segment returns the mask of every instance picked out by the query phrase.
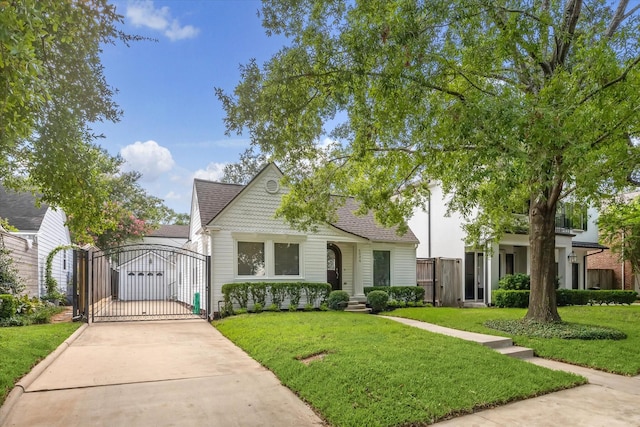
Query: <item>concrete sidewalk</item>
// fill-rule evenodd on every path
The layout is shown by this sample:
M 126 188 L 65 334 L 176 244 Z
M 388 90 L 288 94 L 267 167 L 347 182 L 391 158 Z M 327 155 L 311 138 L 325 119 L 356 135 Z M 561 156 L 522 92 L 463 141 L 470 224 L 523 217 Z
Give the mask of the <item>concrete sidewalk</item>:
M 311 409 L 280 383 L 274 375 L 225 338 L 207 322 L 200 320 L 171 321 L 93 324 L 87 328 L 41 372 L 36 368 L 24 385 L 24 392 L 7 399 L 2 426 L 149 426 L 320 426 L 324 423 Z
M 459 417 L 436 424 L 440 426 L 473 427 L 505 427 L 509 426 L 538 427 L 548 426 L 618 427 L 640 426 L 640 376 L 627 377 L 536 357 L 524 357 L 524 361 L 555 370 L 571 372 L 587 378 L 589 384 L 521 401 Z M 384 317 L 413 327 L 478 343 L 509 355 L 508 347 L 512 339 L 501 337 L 457 330 L 415 320 L 388 316 Z

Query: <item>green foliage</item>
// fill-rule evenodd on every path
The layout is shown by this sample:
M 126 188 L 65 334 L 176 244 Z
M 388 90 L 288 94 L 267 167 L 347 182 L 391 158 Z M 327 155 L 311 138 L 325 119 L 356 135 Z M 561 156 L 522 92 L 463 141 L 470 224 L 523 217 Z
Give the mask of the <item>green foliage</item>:
M 327 305 L 330 310 L 344 310 L 349 302 L 349 294 L 345 291 L 339 290 L 335 290 L 330 292 L 327 301 Z
M 556 319 L 557 311 L 548 295 L 554 279 L 543 259 L 553 259 L 557 205 L 567 198 L 578 206 L 596 205 L 625 189 L 640 170 L 640 145 L 629 142 L 640 134 L 640 51 L 638 23 L 640 9 L 614 6 L 611 2 L 536 2 L 520 0 L 505 4 L 475 0 L 465 2 L 378 0 L 363 2 L 319 0 L 315 2 L 265 0 L 262 21 L 269 34 L 284 34 L 288 44 L 261 67 L 255 59 L 241 68 L 241 80 L 232 93 L 215 90 L 226 112 L 227 133 L 247 133 L 252 145 L 283 169 L 288 190 L 277 213 L 296 227 L 307 230 L 333 219 L 341 199 L 331 199 L 331 195 L 353 196 L 360 204 L 359 213 L 373 211 L 379 223 L 405 231 L 407 219 L 427 202 L 430 184 L 439 183 L 447 197 L 447 207 L 463 216 L 468 244 L 476 246 L 499 240 L 504 233 L 522 224 L 522 218 L 512 214 L 526 206 L 531 225 L 532 302 L 532 315 L 540 320 Z M 325 147 L 317 143 L 328 137 L 334 142 Z
M 236 163 L 230 163 L 225 165 L 221 182 L 239 184 L 246 184 L 261 171 L 261 170 L 268 162 L 267 157 L 261 153 L 255 153 L 254 147 L 251 147 L 240 155 L 240 160 Z
M 275 312 L 281 311 L 277 304 L 271 303 L 266 309 L 266 311 Z
M 613 290 L 609 291 L 603 290 L 587 290 L 559 289 L 556 292 L 557 306 L 579 305 L 608 304 L 624 304 L 629 305 L 636 301 L 638 294 L 634 291 L 627 291 Z M 503 290 L 499 289 L 492 292 L 494 305 L 503 308 L 528 308 L 530 291 L 524 290 Z
M 627 335 L 623 332 L 610 328 L 589 325 L 560 322 L 541 323 L 524 319 L 522 320 L 503 320 L 491 320 L 484 323 L 487 327 L 508 333 L 514 335 L 519 335 L 531 337 L 567 339 L 594 340 L 619 340 L 626 339 Z
M 108 197 L 108 177 L 118 172 L 117 160 L 96 145 L 95 141 L 97 137 L 90 128 L 91 124 L 100 121 L 118 121 L 121 112 L 113 100 L 114 89 L 106 82 L 100 58 L 103 44 L 112 44 L 118 41 L 126 43 L 139 38 L 127 35 L 118 28 L 122 22 L 122 16 L 117 14 L 114 6 L 106 0 L 83 1 L 23 0 L 0 4 L 0 52 L 2 52 L 0 63 L 0 147 L 0 177 L 7 186 L 39 193 L 43 202 L 63 208 L 67 214 L 70 227 L 80 239 L 88 238 L 87 228 L 101 231 L 106 222 L 102 212 Z
M 255 304 L 254 302 L 253 311 L 255 313 L 261 313 L 263 310 L 263 306 L 261 303 L 257 302 Z
M 0 217 L 0 228 L 4 229 L 6 231 L 11 232 L 15 232 L 19 231 L 18 229 L 10 224 L 6 218 L 4 218 Z
M 493 304 L 498 307 L 521 308 L 525 308 L 529 306 L 529 302 L 530 290 L 501 290 L 499 289 L 492 292 L 493 298 Z
M 7 293 L 16 295 L 24 291 L 25 287 L 23 280 L 20 277 L 17 269 L 14 264 L 14 261 L 11 255 L 11 251 L 3 246 L 0 249 L 0 294 L 7 294 Z M 1 241 L 2 236 L 0 236 Z
M 306 304 L 310 304 L 312 308 L 316 307 L 326 299 L 331 289 L 330 285 L 326 283 L 300 282 L 240 282 L 238 283 L 231 283 L 223 285 L 222 290 L 224 298 L 224 308 L 221 314 L 223 316 L 235 313 L 237 314 L 239 309 L 246 310 L 253 304 L 254 310 L 257 303 L 261 310 L 266 306 L 273 306 L 279 311 L 286 296 L 294 295 L 289 309 L 294 311 L 297 309 L 301 294 L 303 293 L 307 296 L 307 300 Z
M 530 276 L 526 274 L 521 273 L 517 273 L 512 275 L 506 275 L 501 278 L 498 283 L 499 289 L 508 290 L 530 290 Z
M 367 293 L 367 303 L 371 308 L 373 313 L 378 313 L 386 310 L 389 299 L 389 295 L 387 292 L 380 290 L 375 290 Z
M 425 291 L 423 287 L 417 286 L 380 286 L 378 287 L 365 287 L 364 290 L 365 295 L 367 295 L 373 291 L 383 291 L 387 293 L 391 300 L 395 300 L 405 305 L 411 302 L 420 302 L 424 300 Z
M 307 312 L 315 310 L 314 309 L 314 305 L 310 303 L 306 303 L 304 307 L 303 306 L 303 310 Z
M 0 319 L 4 319 L 9 318 L 16 315 L 18 306 L 18 299 L 14 296 L 10 294 L 0 294 Z
M 45 279 L 46 293 L 42 298 L 53 303 L 65 302 L 67 296 L 59 291 L 57 282 L 52 275 L 52 265 L 55 255 L 59 252 L 64 250 L 77 249 L 81 249 L 81 247 L 72 243 L 71 245 L 61 245 L 54 248 L 47 256 L 45 263 Z
M 629 261 L 635 274 L 640 274 L 640 196 L 629 201 L 619 200 L 614 203 L 609 204 L 601 213 L 598 219 L 598 227 L 601 240 L 610 247 L 611 251 L 618 256 L 621 261 Z

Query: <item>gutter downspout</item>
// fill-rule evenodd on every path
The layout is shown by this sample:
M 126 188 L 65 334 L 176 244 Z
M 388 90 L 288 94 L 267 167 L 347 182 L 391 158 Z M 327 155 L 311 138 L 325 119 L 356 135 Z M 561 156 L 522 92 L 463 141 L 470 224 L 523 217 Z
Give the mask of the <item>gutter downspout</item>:
M 428 213 L 428 258 L 432 258 L 431 251 L 431 195 L 429 192 L 428 201 L 428 207 L 427 205 Z
M 587 282 L 587 262 L 586 258 L 589 256 L 597 254 L 604 252 L 605 249 L 601 249 L 597 252 L 589 253 L 583 256 L 583 290 L 587 289 L 586 288 Z

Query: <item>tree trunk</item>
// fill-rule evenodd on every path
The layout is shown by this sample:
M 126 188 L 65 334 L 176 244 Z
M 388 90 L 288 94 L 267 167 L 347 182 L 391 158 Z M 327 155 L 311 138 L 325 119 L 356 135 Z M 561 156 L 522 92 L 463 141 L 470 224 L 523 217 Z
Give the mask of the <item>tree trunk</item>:
M 525 318 L 541 322 L 552 322 L 561 320 L 557 310 L 555 282 L 556 277 L 555 266 L 555 225 L 556 203 L 550 208 L 545 201 L 537 201 L 531 203 L 530 214 L 530 229 L 529 240 L 530 244 L 531 280 L 529 307 Z

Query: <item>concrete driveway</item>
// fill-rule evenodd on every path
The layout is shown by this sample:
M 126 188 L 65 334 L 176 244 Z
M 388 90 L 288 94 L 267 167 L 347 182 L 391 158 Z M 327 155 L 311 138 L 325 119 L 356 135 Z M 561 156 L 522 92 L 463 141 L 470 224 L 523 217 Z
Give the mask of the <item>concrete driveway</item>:
M 324 425 L 311 409 L 280 383 L 274 375 L 225 338 L 207 322 L 200 320 L 94 324 L 86 328 L 46 369 L 25 385 L 24 393 L 14 398 L 2 424 L 8 426 L 199 426 L 318 426 Z

